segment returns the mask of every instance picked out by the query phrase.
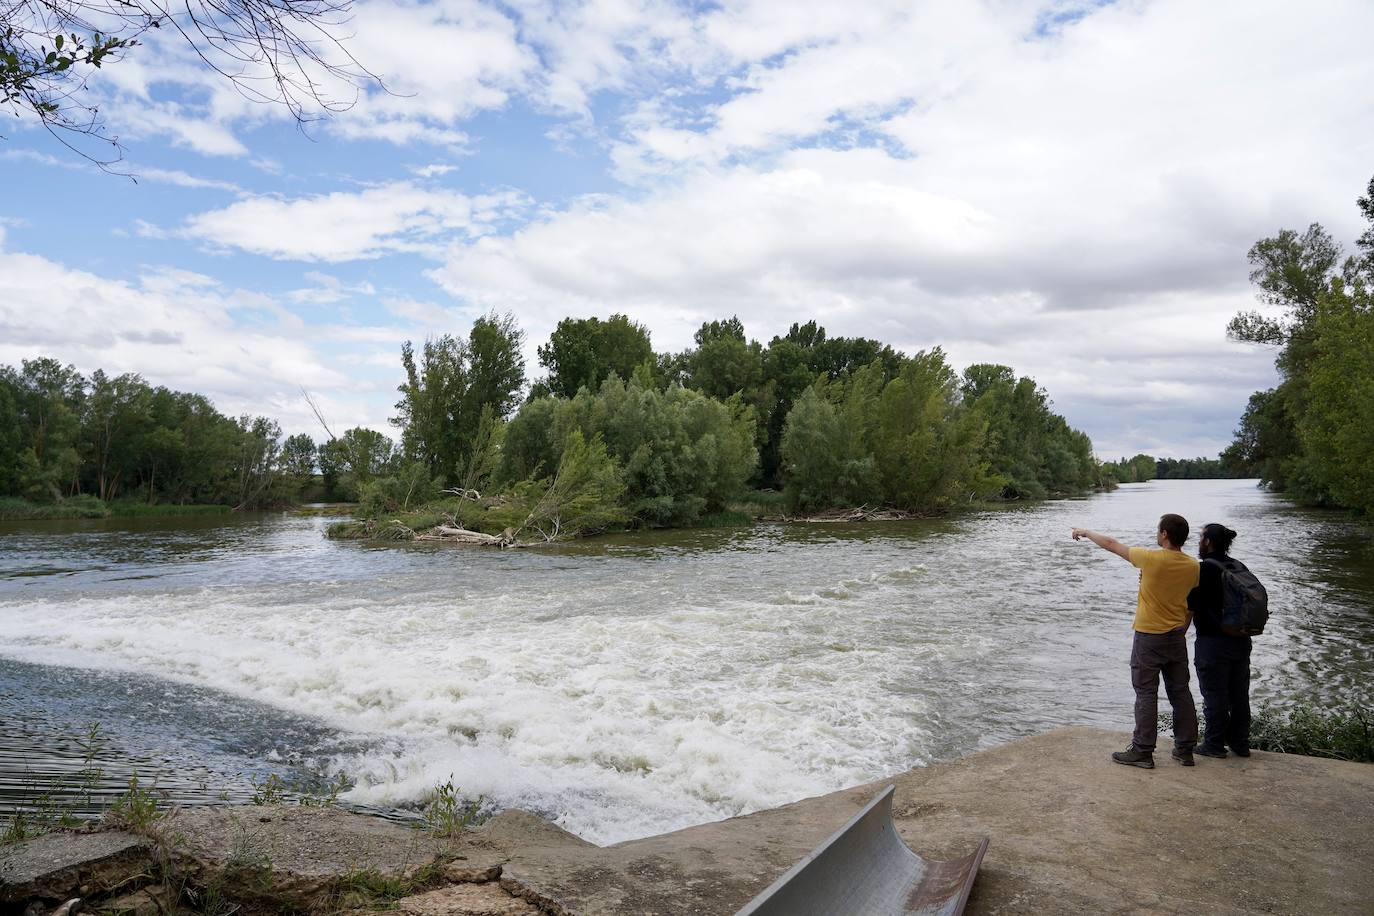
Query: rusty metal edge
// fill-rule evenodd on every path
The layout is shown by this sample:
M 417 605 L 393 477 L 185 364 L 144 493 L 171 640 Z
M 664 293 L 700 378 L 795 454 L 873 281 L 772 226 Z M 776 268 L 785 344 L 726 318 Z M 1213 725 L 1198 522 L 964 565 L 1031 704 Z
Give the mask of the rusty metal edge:
M 964 910 L 981 866 L 982 861 L 990 843 L 990 838 L 984 836 L 977 850 L 973 855 L 971 864 L 968 869 L 964 884 L 952 916 L 960 916 Z

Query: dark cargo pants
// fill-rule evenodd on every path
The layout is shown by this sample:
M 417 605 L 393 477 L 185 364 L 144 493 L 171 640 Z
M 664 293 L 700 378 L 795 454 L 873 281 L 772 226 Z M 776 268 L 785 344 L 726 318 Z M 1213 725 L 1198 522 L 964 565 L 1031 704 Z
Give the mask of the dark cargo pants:
M 1214 636 L 1198 635 L 1195 644 L 1195 661 L 1204 708 L 1205 730 L 1204 744 L 1210 749 L 1220 750 L 1225 746 L 1248 748 L 1250 721 L 1249 693 L 1251 642 L 1250 637 Z
M 1158 696 L 1159 680 L 1163 677 L 1166 693 L 1172 708 L 1175 746 L 1181 750 L 1190 750 L 1196 745 L 1198 730 L 1197 714 L 1189 685 L 1188 653 L 1184 627 L 1164 634 L 1135 633 L 1131 658 L 1132 683 L 1135 693 L 1133 746 L 1138 750 L 1153 752 L 1157 738 Z

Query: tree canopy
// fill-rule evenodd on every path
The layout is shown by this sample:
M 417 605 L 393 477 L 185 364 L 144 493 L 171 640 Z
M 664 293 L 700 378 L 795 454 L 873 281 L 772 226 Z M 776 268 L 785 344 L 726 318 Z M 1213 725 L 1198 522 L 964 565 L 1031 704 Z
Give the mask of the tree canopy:
M 1233 442 L 1222 456 L 1233 472 L 1257 474 L 1265 484 L 1312 504 L 1350 507 L 1368 515 L 1374 507 L 1374 391 L 1374 217 L 1374 182 L 1371 178 L 1366 194 L 1355 201 L 1369 225 L 1356 241 L 1356 253 L 1343 258 L 1342 246 L 1316 222 L 1300 235 L 1290 229 L 1256 243 L 1250 252 L 1251 276 L 1261 302 L 1280 311 L 1275 315 L 1251 311 L 1237 315 L 1227 330 L 1234 339 L 1276 347 L 1281 383 L 1275 388 L 1252 395 Z

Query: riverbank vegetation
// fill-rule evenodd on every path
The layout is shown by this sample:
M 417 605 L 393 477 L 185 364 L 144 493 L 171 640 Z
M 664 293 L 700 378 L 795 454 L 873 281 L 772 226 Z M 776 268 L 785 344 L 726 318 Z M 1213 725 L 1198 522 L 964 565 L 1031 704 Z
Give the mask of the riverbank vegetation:
M 281 485 L 287 480 L 277 471 L 282 458 L 279 425 L 265 417 L 226 417 L 203 396 L 152 386 L 132 372 L 112 377 L 98 369 L 88 377 L 50 358 L 23 361 L 20 368 L 0 367 L 0 497 L 6 498 L 5 513 L 9 518 L 24 515 L 13 499 L 40 506 L 24 517 L 83 517 L 130 513 L 132 505 L 223 505 L 248 508 L 287 502 L 295 495 Z
M 705 322 L 687 351 L 655 352 L 646 328 L 626 317 L 564 319 L 537 352 L 545 374 L 531 383 L 525 378 L 524 334 L 511 316 L 479 317 L 466 336 L 445 335 L 402 347 L 396 442 L 379 431 L 356 426 L 318 442 L 304 432 L 285 437 L 269 417 L 223 416 L 205 397 L 151 386 L 137 375 L 82 374 L 49 358 L 0 369 L 0 518 L 85 517 L 284 506 L 308 499 L 356 503 L 355 520 L 331 525 L 330 536 L 403 540 L 424 536 L 504 544 L 558 540 L 613 528 L 739 524 L 753 516 L 837 517 L 861 506 L 865 518 L 939 514 L 983 500 L 1045 499 L 1162 476 L 1211 476 L 1217 462 L 1140 457 L 1102 465 L 1087 435 L 1070 427 L 1035 381 L 1001 365 L 978 364 L 957 373 L 939 347 L 907 354 L 869 338 L 830 337 L 814 320 L 797 324 L 765 345 L 749 338 L 738 318 Z
M 1255 711 L 1251 727 L 1251 746 L 1260 750 L 1361 762 L 1374 762 L 1374 708 L 1352 702 L 1344 706 L 1326 707 L 1314 702 L 1303 702 L 1290 707 L 1262 707 Z
M 330 526 L 331 538 L 437 538 L 506 545 L 564 539 L 617 527 L 673 527 L 740 523 L 757 503 L 772 514 L 806 515 L 861 506 L 917 515 L 942 513 L 978 500 L 1032 498 L 1079 493 L 1114 483 L 1093 456 L 1088 436 L 1070 428 L 1035 382 L 1004 366 L 976 365 L 957 375 L 939 347 L 907 356 L 873 339 L 830 338 L 814 321 L 796 325 L 766 346 L 748 339 L 738 318 L 704 323 L 695 336 L 696 347 L 681 353 L 654 353 L 646 328 L 619 314 L 608 319 L 565 319 L 538 353 L 547 375 L 533 383 L 523 403 L 522 333 L 509 316 L 479 319 L 466 339 L 444 336 L 401 351 L 405 375 L 395 421 L 402 439 L 387 471 L 358 479 L 359 518 Z
M 1342 247 L 1318 222 L 1301 232 L 1286 229 L 1255 244 L 1250 251 L 1251 279 L 1266 310 L 1236 314 L 1227 331 L 1233 339 L 1275 347 L 1281 382 L 1277 387 L 1252 395 L 1234 440 L 1223 456 L 1229 466 L 1307 504 L 1346 508 L 1374 516 L 1374 377 L 1374 177 L 1357 205 L 1368 226 L 1356 242 L 1356 253 L 1344 258 Z

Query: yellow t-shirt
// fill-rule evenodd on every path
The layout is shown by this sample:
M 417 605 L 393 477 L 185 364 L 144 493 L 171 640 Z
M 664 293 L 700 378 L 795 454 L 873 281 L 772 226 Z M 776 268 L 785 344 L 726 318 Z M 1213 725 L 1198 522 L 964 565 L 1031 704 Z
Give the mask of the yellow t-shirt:
M 1130 547 L 1129 561 L 1141 571 L 1137 609 L 1133 625 L 1135 631 L 1152 634 L 1164 633 L 1187 625 L 1190 619 L 1187 603 L 1188 593 L 1199 583 L 1200 567 L 1198 560 L 1179 551 L 1138 547 Z

